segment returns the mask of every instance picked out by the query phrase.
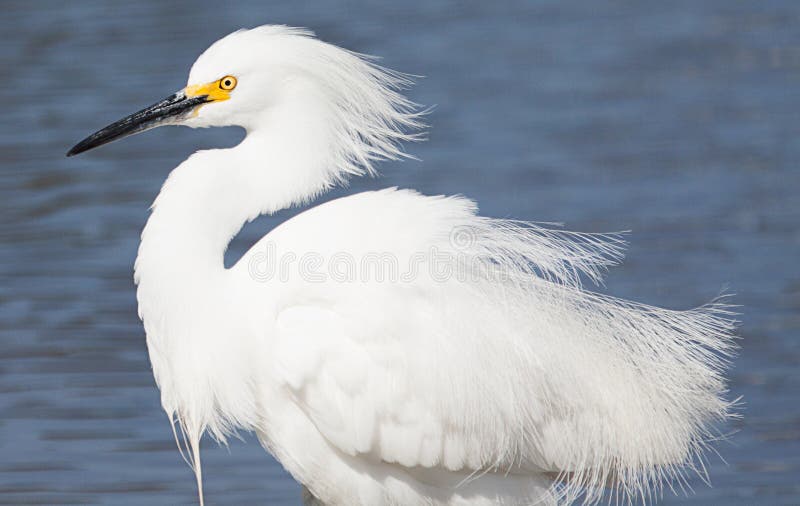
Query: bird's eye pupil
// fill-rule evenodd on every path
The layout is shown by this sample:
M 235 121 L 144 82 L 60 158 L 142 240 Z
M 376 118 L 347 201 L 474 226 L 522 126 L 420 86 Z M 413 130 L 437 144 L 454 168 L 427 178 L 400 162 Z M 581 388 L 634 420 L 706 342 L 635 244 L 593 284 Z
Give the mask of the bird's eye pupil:
M 225 82 L 225 86 L 229 86 L 231 85 L 231 81 L 230 80 L 226 80 Z

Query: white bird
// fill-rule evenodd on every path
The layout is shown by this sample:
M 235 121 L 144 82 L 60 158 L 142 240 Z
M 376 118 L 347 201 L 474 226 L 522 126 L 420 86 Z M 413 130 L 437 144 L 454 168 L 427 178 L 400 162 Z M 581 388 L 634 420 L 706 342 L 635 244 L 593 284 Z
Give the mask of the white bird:
M 134 268 L 139 310 L 164 411 L 180 426 L 203 504 L 199 444 L 205 431 L 221 442 L 238 430 L 254 431 L 265 448 L 302 484 L 306 504 L 346 505 L 521 505 L 659 498 L 664 489 L 686 486 L 686 469 L 704 474 L 703 451 L 732 413 L 724 373 L 735 346 L 730 308 L 719 300 L 688 312 L 659 309 L 598 294 L 582 287 L 581 278 L 599 282 L 604 270 L 622 257 L 620 236 L 568 232 L 530 223 L 479 217 L 474 202 L 462 197 L 427 196 L 394 188 L 356 194 L 311 208 L 270 231 L 231 268 L 224 268 L 223 255 L 232 237 L 254 217 L 307 202 L 352 175 L 373 174 L 376 160 L 403 158 L 400 142 L 413 140 L 422 120 L 416 106 L 399 93 L 410 80 L 366 58 L 316 39 L 310 31 L 282 26 L 264 26 L 232 33 L 213 44 L 194 64 L 185 89 L 86 138 L 67 154 L 73 155 L 133 133 L 168 123 L 199 127 L 239 125 L 247 135 L 235 148 L 198 151 L 172 171 L 151 208 Z

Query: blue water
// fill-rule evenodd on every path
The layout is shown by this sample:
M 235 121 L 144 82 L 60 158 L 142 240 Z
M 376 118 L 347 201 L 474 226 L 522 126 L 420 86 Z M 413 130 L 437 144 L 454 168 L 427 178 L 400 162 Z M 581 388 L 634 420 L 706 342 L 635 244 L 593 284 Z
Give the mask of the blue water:
M 501 9 L 492 2 L 432 2 L 341 3 L 188 1 L 184 2 L 39 2 L 3 0 L 0 18 L 0 109 L 0 504 L 192 504 L 194 480 L 178 455 L 152 379 L 135 305 L 132 264 L 148 207 L 169 170 L 197 148 L 233 144 L 242 134 L 235 130 L 159 129 L 70 160 L 63 152 L 88 133 L 183 86 L 191 62 L 210 42 L 239 27 L 270 22 L 309 26 L 324 39 L 358 51 L 382 56 L 387 66 L 426 77 L 409 93 L 416 102 L 437 106 L 430 116 L 430 141 L 409 148 L 424 161 L 384 164 L 382 179 L 360 179 L 335 195 L 394 185 L 416 188 L 426 193 L 462 193 L 478 200 L 485 215 L 567 223 L 570 228 L 591 231 L 632 230 L 627 261 L 608 275 L 609 293 L 679 309 L 701 304 L 727 286 L 741 306 L 741 352 L 731 373 L 731 396 L 743 396 L 742 418 L 724 429 L 733 436 L 710 459 L 711 488 L 694 479 L 696 494 L 665 498 L 664 504 L 800 504 L 800 209 L 800 143 L 800 5 L 796 2 L 520 2 Z M 299 486 L 249 437 L 225 450 L 206 442 L 204 456 L 208 504 L 298 504 Z M 251 223 L 233 243 L 228 262 L 292 211 Z

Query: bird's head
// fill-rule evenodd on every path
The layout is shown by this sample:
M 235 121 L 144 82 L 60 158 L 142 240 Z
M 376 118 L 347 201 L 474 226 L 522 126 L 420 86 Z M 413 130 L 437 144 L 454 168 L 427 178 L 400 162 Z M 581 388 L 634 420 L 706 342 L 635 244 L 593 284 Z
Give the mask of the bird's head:
M 281 116 L 282 121 L 289 119 L 312 134 L 332 139 L 330 155 L 343 173 L 371 172 L 374 160 L 402 156 L 398 142 L 416 138 L 407 132 L 421 126 L 415 105 L 398 91 L 411 83 L 408 76 L 382 68 L 364 57 L 318 40 L 308 30 L 279 26 L 267 25 L 249 30 L 239 30 L 217 41 L 200 56 L 192 67 L 186 87 L 160 101 L 102 129 L 78 143 L 66 155 L 72 156 L 127 136 L 164 125 L 181 125 L 200 127 L 239 125 L 251 132 L 270 122 L 288 103 L 293 106 L 291 114 Z

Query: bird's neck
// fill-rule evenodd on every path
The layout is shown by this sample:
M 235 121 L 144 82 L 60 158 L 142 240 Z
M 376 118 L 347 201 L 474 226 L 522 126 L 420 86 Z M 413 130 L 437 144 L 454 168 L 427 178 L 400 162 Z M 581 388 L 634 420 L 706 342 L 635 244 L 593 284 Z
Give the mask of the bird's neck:
M 258 124 L 263 126 L 249 129 L 245 139 L 233 148 L 197 152 L 172 171 L 153 205 L 153 212 L 144 229 L 137 264 L 137 277 L 146 276 L 145 263 L 165 276 L 165 270 L 176 274 L 202 267 L 204 272 L 223 270 L 223 257 L 229 242 L 245 223 L 262 214 L 271 213 L 312 199 L 333 184 L 329 172 L 329 135 L 322 120 L 314 121 L 303 119 L 315 116 L 305 109 L 314 106 L 306 101 L 288 101 L 286 105 L 270 110 L 267 116 L 259 118 Z
M 304 135 L 316 125 L 300 123 L 302 107 L 294 110 L 273 110 L 274 121 L 265 122 L 282 128 L 251 129 L 241 144 L 229 149 L 202 151 L 194 154 L 171 173 L 153 205 L 152 213 L 144 229 L 135 268 L 140 316 L 144 322 L 153 370 L 162 392 L 162 401 L 167 412 L 182 412 L 184 417 L 194 417 L 196 427 L 213 426 L 214 413 L 224 409 L 212 405 L 213 394 L 199 399 L 196 384 L 217 384 L 234 375 L 221 371 L 226 361 L 220 354 L 231 347 L 232 335 L 240 309 L 230 273 L 224 266 L 224 253 L 231 239 L 246 222 L 263 213 L 270 213 L 310 199 L 326 188 L 324 130 L 313 136 Z M 280 115 L 287 115 L 286 121 L 281 121 Z

